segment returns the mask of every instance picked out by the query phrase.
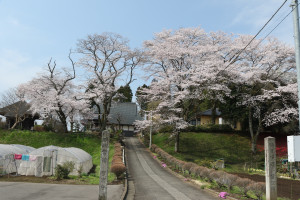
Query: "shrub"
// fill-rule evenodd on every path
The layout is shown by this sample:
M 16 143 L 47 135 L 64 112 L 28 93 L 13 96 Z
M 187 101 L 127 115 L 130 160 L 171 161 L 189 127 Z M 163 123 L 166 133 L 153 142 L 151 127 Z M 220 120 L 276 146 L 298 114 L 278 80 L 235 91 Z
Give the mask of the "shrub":
M 83 165 L 81 164 L 77 170 L 78 176 L 81 178 L 83 175 Z
M 210 169 L 204 167 L 200 172 L 200 177 L 203 179 L 208 178 L 209 180 L 209 174 L 210 174 L 212 170 L 208 170 Z
M 238 176 L 226 173 L 225 173 L 223 178 L 222 180 L 222 184 L 227 186 L 228 190 L 230 191 L 232 188 L 234 184 L 235 186 L 236 181 L 238 178 Z
M 111 166 L 111 172 L 115 174 L 116 175 L 118 179 L 120 179 L 126 170 L 126 168 L 124 164 L 115 164 Z
M 224 183 L 226 178 L 226 173 L 222 171 L 220 171 L 212 170 L 212 171 L 209 175 L 209 179 L 212 183 L 213 180 L 217 183 L 219 187 L 221 187 L 225 185 Z
M 33 128 L 33 130 L 39 132 L 43 132 L 44 130 L 44 126 L 40 125 L 35 125 Z
M 114 156 L 121 156 L 122 157 L 123 156 L 123 152 L 120 150 L 118 150 L 114 152 Z
M 250 179 L 246 178 L 238 178 L 236 181 L 235 185 L 239 187 L 240 191 L 246 196 L 247 196 L 247 193 L 249 189 L 249 187 L 248 187 L 252 182 Z
M 195 177 L 196 175 L 197 169 L 200 167 L 197 165 L 193 165 L 190 169 L 190 173 L 194 175 Z
M 177 169 L 182 170 L 182 168 L 185 163 L 186 162 L 176 159 L 175 164 Z
M 155 149 L 155 153 L 160 154 L 160 153 L 162 150 L 162 149 L 158 147 Z
M 209 168 L 213 167 L 212 166 L 212 165 L 211 161 L 207 160 L 201 160 L 199 164 L 199 165 Z
M 112 161 L 112 164 L 123 164 L 123 159 L 120 157 L 114 157 Z
M 226 124 L 209 124 L 207 125 L 201 125 L 191 128 L 193 127 L 189 127 L 188 130 L 195 132 L 214 132 L 223 133 L 232 132 L 233 130 L 230 125 Z
M 188 162 L 184 164 L 182 168 L 184 171 L 188 171 L 190 174 L 190 170 L 193 165 L 193 164 L 194 163 Z
M 72 161 L 68 161 L 64 163 L 62 164 L 64 165 L 57 165 L 57 167 L 55 169 L 55 174 L 54 176 L 56 180 L 60 180 L 68 178 L 68 176 L 74 169 L 75 163 Z
M 119 143 L 115 143 L 114 146 L 116 148 L 120 147 L 121 149 L 121 144 Z
M 68 171 L 68 170 L 60 165 L 57 165 L 55 169 L 55 173 L 54 176 L 56 180 L 61 180 L 68 177 L 69 172 Z
M 158 146 L 154 144 L 152 144 L 151 147 L 151 151 L 154 152 L 155 152 L 155 149 L 159 147 Z
M 201 177 L 201 171 L 207 169 L 205 167 L 199 166 L 198 166 L 195 171 L 195 176 L 199 177 L 200 179 Z
M 258 199 L 258 200 L 262 200 L 262 197 L 265 192 L 266 186 L 265 188 L 265 183 L 261 182 L 253 182 L 255 183 L 250 183 L 252 184 L 248 185 L 248 188 L 247 186 L 248 190 L 250 190 L 255 194 Z
M 68 161 L 64 162 L 62 166 L 68 170 L 69 172 L 69 173 L 73 171 L 75 166 L 75 162 L 71 161 Z

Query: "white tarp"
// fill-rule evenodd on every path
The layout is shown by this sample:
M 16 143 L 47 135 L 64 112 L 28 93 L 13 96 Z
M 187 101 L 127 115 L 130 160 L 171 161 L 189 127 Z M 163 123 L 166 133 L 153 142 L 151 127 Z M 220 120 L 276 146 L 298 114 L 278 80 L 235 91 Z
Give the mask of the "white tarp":
M 0 174 L 5 174 L 17 172 L 18 167 L 19 168 L 21 161 L 22 160 L 15 160 L 14 158 L 14 154 L 27 154 L 34 150 L 35 150 L 35 148 L 28 146 L 16 144 L 0 144 Z
M 36 175 L 36 168 L 38 168 L 38 165 L 42 165 L 43 172 L 42 173 L 43 176 L 49 176 L 54 175 L 55 171 L 55 167 L 58 165 L 62 165 L 68 161 L 72 161 L 75 163 L 74 170 L 69 174 L 74 175 L 78 175 L 78 171 L 82 166 L 82 173 L 88 173 L 93 166 L 92 161 L 92 156 L 83 150 L 78 148 L 71 147 L 69 148 L 65 148 L 54 146 L 47 146 L 35 150 L 29 153 L 30 156 L 39 156 L 43 157 L 42 159 L 42 163 L 38 162 L 38 160 L 30 161 L 21 161 L 20 167 L 18 169 L 18 173 L 21 175 Z

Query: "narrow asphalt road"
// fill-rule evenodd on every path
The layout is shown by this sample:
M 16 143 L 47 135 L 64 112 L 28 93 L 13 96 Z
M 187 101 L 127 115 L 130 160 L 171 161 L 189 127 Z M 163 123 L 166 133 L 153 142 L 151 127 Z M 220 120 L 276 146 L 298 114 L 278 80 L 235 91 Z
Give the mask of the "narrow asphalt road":
M 134 200 L 201 200 L 214 200 L 217 198 L 210 194 L 187 183 L 181 180 L 177 177 L 172 174 L 162 167 L 161 167 L 159 163 L 153 159 L 151 155 L 139 141 L 136 137 L 126 137 L 125 140 L 127 157 L 128 161 L 129 177 L 129 182 L 132 178 L 134 185 L 135 191 Z M 133 188 L 129 188 L 129 190 Z
M 98 199 L 98 187 L 100 186 L 94 185 L 75 185 L 53 184 L 30 183 L 16 182 L 0 182 L 0 200 L 94 200 Z M 123 190 L 123 185 L 108 185 L 108 200 L 120 200 Z

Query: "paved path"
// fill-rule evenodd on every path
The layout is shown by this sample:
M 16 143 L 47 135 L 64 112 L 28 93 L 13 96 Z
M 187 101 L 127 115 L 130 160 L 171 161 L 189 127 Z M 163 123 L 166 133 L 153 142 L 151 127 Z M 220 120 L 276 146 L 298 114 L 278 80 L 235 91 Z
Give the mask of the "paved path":
M 98 185 L 75 185 L 53 184 L 26 183 L 16 182 L 0 182 L 0 200 L 94 200 L 98 199 Z M 108 200 L 120 200 L 123 190 L 123 185 L 108 185 Z
M 137 138 L 131 137 L 127 137 L 125 140 L 127 154 L 129 173 L 130 179 L 132 179 L 134 184 L 135 192 L 134 199 L 137 200 L 214 200 L 217 198 L 204 191 L 195 187 L 190 184 L 186 183 L 175 176 L 160 166 L 160 164 L 152 158 L 151 154 L 144 148 Z M 127 199 L 133 199 L 128 197 Z

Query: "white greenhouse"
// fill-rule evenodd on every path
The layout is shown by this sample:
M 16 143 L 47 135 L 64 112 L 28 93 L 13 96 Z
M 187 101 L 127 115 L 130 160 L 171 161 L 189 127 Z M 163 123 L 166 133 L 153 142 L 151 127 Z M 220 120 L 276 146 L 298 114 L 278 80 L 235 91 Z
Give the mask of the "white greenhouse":
M 4 174 L 15 173 L 19 167 L 21 162 L 21 160 L 15 160 L 14 157 L 15 154 L 28 154 L 32 151 L 36 149 L 35 148 L 28 146 L 16 144 L 0 144 L 0 174 Z
M 56 166 L 59 165 L 63 165 L 66 161 L 71 161 L 75 163 L 74 170 L 69 175 L 78 175 L 79 171 L 82 173 L 88 173 L 93 166 L 92 160 L 92 156 L 83 150 L 78 148 L 71 147 L 65 148 L 54 146 L 47 146 L 45 147 L 39 148 L 29 153 L 30 158 L 35 158 L 28 161 L 22 160 L 19 168 L 18 169 L 18 174 L 30 176 L 30 175 L 41 176 L 49 176 L 54 175 Z

